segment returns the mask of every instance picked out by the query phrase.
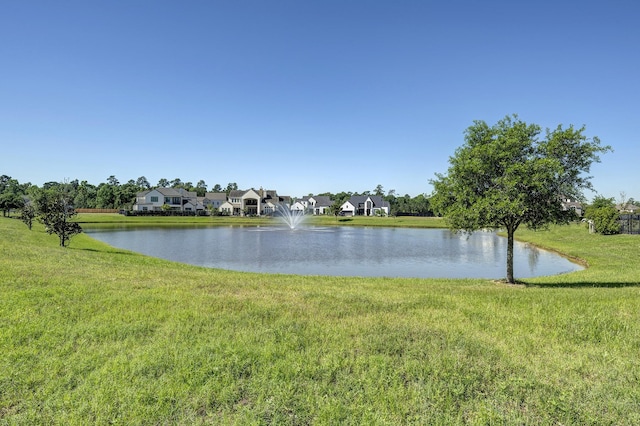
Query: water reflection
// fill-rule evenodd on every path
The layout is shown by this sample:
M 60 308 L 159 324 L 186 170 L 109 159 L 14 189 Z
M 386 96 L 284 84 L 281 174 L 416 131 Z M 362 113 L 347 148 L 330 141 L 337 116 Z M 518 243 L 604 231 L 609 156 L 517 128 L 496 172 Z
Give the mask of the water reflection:
M 470 235 L 453 233 L 442 229 L 373 228 L 349 227 L 305 227 L 292 230 L 282 227 L 211 227 L 213 228 L 171 229 L 86 230 L 91 236 L 115 246 L 158 257 L 202 266 L 245 271 L 307 275 L 416 277 L 473 278 L 502 278 L 506 272 L 506 239 L 489 232 L 478 232 Z M 516 242 L 514 246 L 514 270 L 517 278 L 557 274 L 577 270 L 582 268 L 555 254 Z

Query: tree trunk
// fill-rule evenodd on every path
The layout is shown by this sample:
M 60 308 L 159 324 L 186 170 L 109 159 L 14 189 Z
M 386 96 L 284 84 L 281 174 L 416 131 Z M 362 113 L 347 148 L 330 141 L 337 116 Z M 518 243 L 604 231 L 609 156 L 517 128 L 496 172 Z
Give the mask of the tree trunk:
M 514 270 L 513 266 L 514 256 L 514 234 L 515 230 L 510 225 L 507 229 L 507 283 L 511 284 L 515 284 L 514 275 Z

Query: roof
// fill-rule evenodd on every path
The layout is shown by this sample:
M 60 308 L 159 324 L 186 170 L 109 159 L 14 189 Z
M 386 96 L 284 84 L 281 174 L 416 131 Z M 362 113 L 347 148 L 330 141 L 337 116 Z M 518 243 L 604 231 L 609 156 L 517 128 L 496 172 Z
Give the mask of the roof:
M 329 196 L 313 196 L 308 198 L 314 198 L 316 207 L 329 206 L 333 205 L 333 201 L 331 200 Z
M 155 190 L 164 196 L 171 197 L 178 197 L 193 198 L 197 197 L 197 192 L 189 192 L 182 188 L 169 188 L 162 187 L 158 188 L 147 190 L 137 193 L 137 197 L 144 197 Z
M 195 192 L 189 192 L 182 188 L 156 188 L 156 190 L 165 196 L 178 197 L 197 197 L 197 193 Z
M 227 199 L 227 194 L 224 192 L 207 192 L 203 198 L 211 200 L 217 200 L 226 201 Z
M 373 203 L 374 207 L 382 208 L 383 207 L 390 207 L 390 204 L 380 196 L 372 195 L 363 195 L 359 196 L 351 196 L 348 201 L 352 204 L 357 207 L 358 205 L 362 204 L 368 200 L 366 199 L 370 199 Z
M 278 198 L 277 191 L 273 190 L 266 190 L 265 193 L 265 198 L 270 199 L 276 199 Z
M 630 203 L 626 203 L 624 206 L 621 204 L 616 205 L 616 209 L 620 211 L 628 211 L 633 212 L 637 211 L 640 207 Z

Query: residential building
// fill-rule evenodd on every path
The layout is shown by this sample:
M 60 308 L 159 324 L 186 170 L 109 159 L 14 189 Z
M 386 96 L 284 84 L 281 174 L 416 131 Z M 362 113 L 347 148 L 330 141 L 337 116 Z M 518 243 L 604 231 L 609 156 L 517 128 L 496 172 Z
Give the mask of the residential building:
M 616 209 L 621 213 L 627 213 L 636 214 L 640 211 L 640 207 L 630 203 L 625 203 L 624 205 L 620 204 L 616 204 Z
M 136 197 L 133 207 L 133 211 L 158 211 L 162 210 L 164 205 L 168 205 L 168 209 L 178 211 L 193 211 L 203 207 L 197 203 L 197 193 L 187 191 L 181 188 L 156 188 L 156 189 L 139 192 Z
M 224 192 L 207 192 L 204 197 L 198 197 L 198 201 L 203 205 L 205 209 L 211 209 L 215 211 L 220 211 L 221 206 L 227 201 L 227 194 Z
M 310 196 L 309 199 L 309 204 L 312 211 L 314 215 L 323 215 L 329 213 L 329 208 L 333 205 L 333 201 L 331 200 L 329 196 Z
M 564 210 L 573 210 L 576 214 L 578 217 L 582 217 L 584 212 L 583 209 L 582 203 L 579 202 L 571 199 L 566 198 L 568 199 L 563 199 L 561 203 Z
M 275 190 L 254 189 L 244 190 L 233 190 L 227 194 L 223 192 L 208 192 L 202 197 L 198 197 L 196 193 L 187 191 L 181 188 L 157 188 L 152 190 L 144 191 L 137 194 L 133 207 L 133 211 L 160 211 L 166 209 L 184 212 L 196 212 L 206 210 L 218 211 L 224 214 L 239 216 L 260 216 L 273 214 L 277 209 L 279 204 L 288 206 L 293 210 L 299 210 L 315 214 L 325 214 L 327 209 L 332 203 L 329 197 L 323 196 L 304 197 L 292 206 L 292 199 L 288 196 L 279 196 Z
M 292 211 L 303 211 L 303 212 L 315 215 L 321 215 L 328 214 L 328 209 L 334 203 L 331 201 L 329 196 L 303 196 L 290 206 Z
M 291 198 L 287 196 L 278 196 L 276 191 L 261 189 L 257 190 L 252 189 L 246 190 L 234 190 L 229 193 L 226 202 L 222 203 L 220 207 L 220 211 L 227 214 L 237 216 L 255 216 L 270 215 L 275 212 L 279 204 L 285 204 L 289 206 L 291 202 Z
M 388 216 L 390 212 L 390 204 L 380 196 L 368 195 L 364 195 L 362 196 L 353 196 L 341 206 L 341 214 L 345 216 L 354 216 L 358 215 L 363 216 L 375 216 L 377 215 Z

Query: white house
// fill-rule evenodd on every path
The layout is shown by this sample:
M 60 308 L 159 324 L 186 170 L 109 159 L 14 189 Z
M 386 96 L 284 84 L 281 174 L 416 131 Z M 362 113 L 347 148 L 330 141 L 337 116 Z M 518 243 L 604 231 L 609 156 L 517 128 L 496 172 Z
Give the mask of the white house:
M 224 192 L 207 192 L 204 197 L 198 197 L 198 201 L 203 205 L 205 209 L 212 209 L 218 211 L 220 211 L 221 206 L 227 201 L 227 194 Z
M 198 204 L 196 193 L 187 191 L 181 188 L 158 188 L 152 190 L 144 191 L 137 194 L 133 207 L 133 211 L 158 211 L 162 210 L 164 205 L 168 205 L 169 210 L 188 211 L 187 209 L 196 209 Z
M 259 216 L 262 211 L 262 198 L 255 190 L 251 189 L 246 191 L 240 190 L 231 190 L 228 196 L 228 202 L 232 205 L 231 215 L 240 215 Z
M 341 206 L 341 214 L 345 216 L 354 216 L 358 215 L 365 216 L 375 216 L 377 215 L 388 216 L 390 211 L 390 204 L 379 196 L 369 195 L 363 196 L 353 196 Z
M 237 215 L 241 216 L 248 215 L 253 215 L 257 216 L 273 214 L 276 210 L 278 204 L 285 204 L 289 205 L 291 198 L 287 196 L 278 196 L 276 191 L 270 190 L 261 189 L 257 190 L 252 189 L 246 190 L 235 190 L 230 192 L 226 202 L 221 205 L 220 210 L 230 215 Z
M 307 210 L 308 204 L 307 202 L 304 202 L 300 200 L 298 200 L 290 206 L 290 211 L 304 212 Z
M 334 203 L 331 201 L 329 196 L 304 196 L 299 199 L 291 205 L 291 211 L 301 211 L 313 214 L 314 215 L 320 215 L 327 214 L 329 207 Z
M 275 190 L 256 190 L 252 189 L 246 190 L 233 190 L 228 195 L 223 192 L 216 193 L 212 192 L 207 192 L 204 197 L 198 197 L 197 193 L 187 191 L 181 188 L 157 188 L 152 190 L 144 191 L 137 194 L 133 207 L 133 211 L 160 211 L 168 208 L 175 211 L 191 211 L 195 212 L 207 209 L 215 209 L 223 213 L 240 216 L 248 215 L 253 216 L 270 215 L 275 212 L 279 204 L 290 204 L 291 198 L 287 196 L 278 196 Z
M 328 210 L 333 204 L 329 196 L 310 196 L 309 199 L 309 207 L 312 211 L 314 215 L 323 215 L 328 213 Z

